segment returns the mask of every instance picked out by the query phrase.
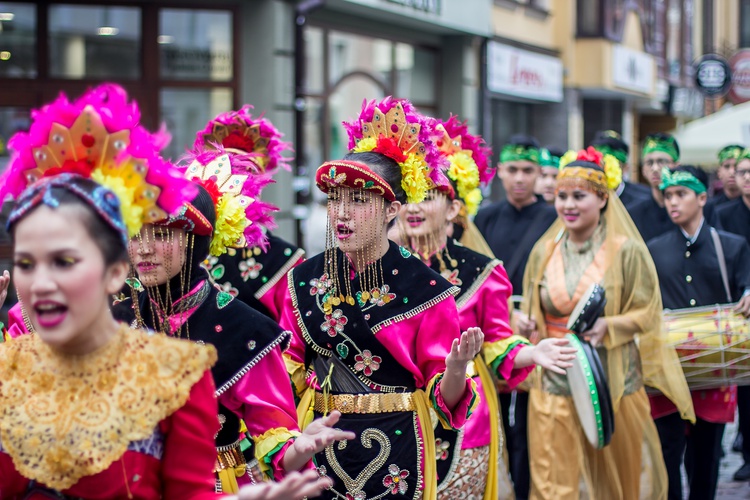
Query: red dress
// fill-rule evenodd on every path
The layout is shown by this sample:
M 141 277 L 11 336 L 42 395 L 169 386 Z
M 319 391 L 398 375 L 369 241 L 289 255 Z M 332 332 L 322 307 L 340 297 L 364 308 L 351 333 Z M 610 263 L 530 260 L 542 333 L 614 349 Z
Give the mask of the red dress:
M 0 496 L 3 500 L 14 499 L 36 499 L 63 498 L 101 500 L 135 499 L 140 500 L 163 499 L 199 500 L 217 498 L 213 471 L 215 458 L 213 436 L 219 429 L 214 383 L 210 371 L 206 370 L 191 387 L 187 401 L 179 408 L 156 425 L 151 436 L 130 443 L 124 454 L 99 473 L 82 477 L 73 485 L 60 491 L 49 488 L 25 477 L 18 471 L 8 451 L 0 441 Z M 180 340 L 165 339 L 174 342 L 185 342 Z M 30 439 L 23 444 L 31 446 Z

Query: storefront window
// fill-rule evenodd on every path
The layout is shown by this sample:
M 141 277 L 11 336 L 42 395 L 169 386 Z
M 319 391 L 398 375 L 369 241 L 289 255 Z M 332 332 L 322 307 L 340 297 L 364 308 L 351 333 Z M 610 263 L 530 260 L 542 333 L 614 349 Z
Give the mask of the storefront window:
M 0 107 L 0 172 L 4 171 L 10 159 L 10 152 L 8 148 L 8 141 L 16 132 L 23 131 L 27 131 L 30 125 L 30 109 L 19 107 Z
M 227 11 L 213 10 L 178 9 L 161 9 L 159 17 L 159 34 L 157 39 L 160 48 L 161 74 L 162 79 L 181 80 L 230 81 L 233 77 L 233 44 L 232 13 Z
M 357 71 L 362 71 L 381 78 L 384 83 L 388 82 L 392 65 L 392 43 L 386 40 L 339 32 L 331 31 L 329 37 L 329 48 L 330 52 L 329 64 L 330 69 L 329 82 L 334 84 L 347 74 Z
M 75 5 L 51 5 L 49 9 L 49 28 L 50 76 L 71 79 L 96 78 L 138 79 L 141 74 L 141 12 L 139 8 L 130 7 L 81 6 Z
M 31 4 L 7 2 L 0 2 L 0 78 L 35 78 L 37 74 L 36 39 L 36 6 Z
M 396 94 L 404 98 L 408 98 L 418 105 L 422 103 L 433 103 L 436 99 L 436 55 L 434 51 L 417 48 L 406 44 L 398 43 L 396 47 L 395 67 L 396 71 Z
M 178 160 L 193 144 L 195 137 L 196 131 L 203 129 L 208 121 L 218 114 L 233 109 L 233 91 L 227 88 L 187 89 L 163 88 L 160 93 L 161 108 L 160 113 L 161 118 L 173 137 L 169 145 L 161 154 L 166 158 L 170 158 L 174 161 Z

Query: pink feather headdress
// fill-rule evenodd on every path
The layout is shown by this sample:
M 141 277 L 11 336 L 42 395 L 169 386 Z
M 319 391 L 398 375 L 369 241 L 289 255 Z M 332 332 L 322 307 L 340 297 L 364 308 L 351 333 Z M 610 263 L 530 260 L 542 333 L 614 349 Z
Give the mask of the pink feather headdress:
M 242 238 L 229 245 L 229 236 L 225 237 L 227 246 L 242 246 L 267 248 L 267 235 L 265 229 L 271 230 L 276 227 L 272 213 L 278 210 L 277 206 L 259 200 L 263 188 L 273 182 L 272 175 L 280 168 L 288 169 L 289 158 L 282 156 L 283 152 L 292 149 L 290 143 L 281 140 L 282 134 L 264 117 L 255 118 L 250 114 L 251 106 L 245 105 L 240 110 L 223 113 L 207 123 L 205 128 L 197 133 L 193 148 L 182 160 L 187 166 L 184 173 L 186 177 L 202 184 L 211 192 L 217 205 L 217 228 L 223 223 L 228 233 L 242 229 Z M 244 220 L 240 221 L 228 216 L 237 202 L 244 208 Z M 216 242 L 214 255 L 223 253 L 221 246 Z
M 364 101 L 358 120 L 343 124 L 349 136 L 349 149 L 354 152 L 376 152 L 391 158 L 400 165 L 402 173 L 402 184 L 409 203 L 418 203 L 423 200 L 427 190 L 446 183 L 444 171 L 447 166 L 434 141 L 436 137 L 435 120 L 419 114 L 410 102 L 404 99 L 395 99 L 389 96 L 381 101 Z
M 204 129 L 197 132 L 193 147 L 192 154 L 197 155 L 207 150 L 223 148 L 228 152 L 244 156 L 248 167 L 253 167 L 256 174 L 275 174 L 280 167 L 290 171 L 288 163 L 291 159 L 282 155 L 286 151 L 293 151 L 291 143 L 282 140 L 283 134 L 275 128 L 271 122 L 262 116 L 255 118 L 251 115 L 252 106 L 246 105 L 239 110 L 223 113 L 208 122 Z
M 183 204 L 195 196 L 195 188 L 183 179 L 177 170 L 157 154 L 171 139 L 164 129 L 153 135 L 139 125 L 140 113 L 137 103 L 129 100 L 127 93 L 118 85 L 107 83 L 89 90 L 72 103 L 63 92 L 55 101 L 31 112 L 32 123 L 29 131 L 16 133 L 8 142 L 13 154 L 9 167 L 0 179 L 0 200 L 10 196 L 16 199 L 30 184 L 43 177 L 48 177 L 63 173 L 72 173 L 91 178 L 111 189 L 120 200 L 122 215 L 131 236 L 138 232 L 143 224 L 158 221 L 178 211 Z

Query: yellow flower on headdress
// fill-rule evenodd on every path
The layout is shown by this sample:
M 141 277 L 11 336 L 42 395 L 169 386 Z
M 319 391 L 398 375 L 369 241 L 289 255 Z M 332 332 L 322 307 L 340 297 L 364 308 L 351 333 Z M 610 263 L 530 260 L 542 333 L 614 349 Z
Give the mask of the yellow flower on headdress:
M 364 138 L 359 140 L 353 150 L 353 152 L 359 152 L 357 153 L 365 152 L 369 152 L 374 150 L 377 145 L 377 139 L 373 137 Z
M 136 195 L 136 190 L 135 186 L 128 186 L 122 177 L 104 174 L 102 169 L 95 169 L 91 175 L 92 180 L 106 187 L 112 191 L 120 201 L 120 209 L 123 220 L 127 228 L 129 237 L 133 237 L 139 232 L 143 222 L 143 208 L 135 203 Z
M 570 163 L 576 160 L 577 160 L 578 155 L 577 151 L 573 150 L 568 150 L 560 159 L 560 169 L 564 168 L 566 166 Z
M 471 156 L 464 151 L 460 151 L 447 157 L 450 164 L 448 174 L 449 178 L 455 182 L 459 191 L 458 195 L 463 198 L 471 191 L 479 186 L 479 172 L 476 163 Z
M 426 174 L 427 170 L 424 161 L 418 157 L 414 153 L 410 153 L 407 159 L 402 165 L 402 187 L 406 194 L 408 203 L 419 203 L 423 201 L 429 187 Z
M 472 216 L 477 214 L 479 206 L 483 200 L 483 196 L 481 191 L 478 187 L 472 190 L 463 198 L 466 205 L 467 210 L 468 214 Z
M 210 254 L 217 257 L 227 252 L 227 247 L 232 247 L 242 240 L 244 230 L 247 225 L 247 220 L 245 216 L 245 209 L 237 197 L 229 195 L 223 195 L 219 199 L 216 205 L 216 219 L 217 221 L 210 247 Z
M 607 180 L 607 187 L 612 190 L 616 189 L 622 182 L 622 170 L 620 166 L 620 162 L 613 155 L 605 154 L 602 161 Z

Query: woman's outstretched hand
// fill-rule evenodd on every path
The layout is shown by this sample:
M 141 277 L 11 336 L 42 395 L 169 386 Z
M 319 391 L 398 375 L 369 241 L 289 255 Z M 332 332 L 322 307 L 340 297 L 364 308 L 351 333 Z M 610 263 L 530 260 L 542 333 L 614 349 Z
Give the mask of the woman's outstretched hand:
M 532 356 L 533 363 L 543 368 L 559 374 L 565 374 L 565 369 L 572 367 L 571 361 L 575 358 L 577 349 L 569 345 L 569 341 L 564 338 L 547 338 L 542 340 L 535 346 L 531 347 L 533 349 Z
M 306 428 L 301 435 L 296 438 L 292 446 L 288 448 L 283 459 L 283 468 L 288 471 L 293 471 L 301 469 L 315 454 L 322 451 L 329 445 L 337 441 L 350 440 L 356 437 L 354 433 L 337 429 L 333 427 L 339 420 L 341 415 L 340 411 L 333 411 L 328 416 L 319 418 L 310 423 Z
M 330 479 L 325 477 L 319 477 L 317 471 L 311 469 L 300 473 L 295 471 L 288 473 L 280 482 L 270 482 L 245 486 L 241 488 L 237 495 L 228 497 L 228 500 L 301 500 L 318 496 L 325 490 L 331 487 L 332 484 Z

